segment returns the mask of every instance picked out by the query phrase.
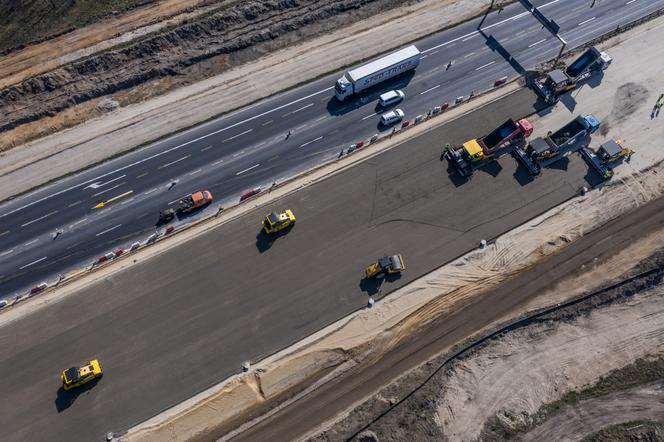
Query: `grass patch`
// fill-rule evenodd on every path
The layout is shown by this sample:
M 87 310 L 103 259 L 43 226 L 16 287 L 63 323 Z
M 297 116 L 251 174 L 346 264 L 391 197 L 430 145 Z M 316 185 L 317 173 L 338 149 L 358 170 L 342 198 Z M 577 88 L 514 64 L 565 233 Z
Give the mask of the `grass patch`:
M 16 49 L 57 36 L 88 24 L 117 12 L 121 13 L 139 6 L 154 2 L 157 0 L 0 0 L 0 54 L 6 54 Z

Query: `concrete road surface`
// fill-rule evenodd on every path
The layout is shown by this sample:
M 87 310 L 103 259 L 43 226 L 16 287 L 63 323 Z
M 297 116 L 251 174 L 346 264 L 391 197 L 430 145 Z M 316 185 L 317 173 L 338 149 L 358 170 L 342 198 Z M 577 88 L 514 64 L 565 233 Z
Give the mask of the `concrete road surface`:
M 535 95 L 525 89 L 368 160 L 307 189 L 287 197 L 268 208 L 262 208 L 107 279 L 0 329 L 0 425 L 4 441 L 48 440 L 97 441 L 108 431 L 121 431 L 239 371 L 242 361 L 256 361 L 367 305 L 368 294 L 378 298 L 477 246 L 479 240 L 492 238 L 575 195 L 593 176 L 583 161 L 575 156 L 560 162 L 533 180 L 508 156 L 465 182 L 447 174 L 448 162 L 439 160 L 443 142 L 458 143 L 486 133 L 509 117 L 517 118 L 534 112 Z M 71 394 L 59 391 L 59 371 L 90 358 L 99 358 L 106 374 L 98 383 Z M 408 269 L 401 278 L 387 281 L 380 287 L 362 282 L 362 268 L 385 253 L 403 253 Z M 261 216 L 271 209 L 292 208 L 299 219 L 293 229 L 269 243 L 259 233 Z

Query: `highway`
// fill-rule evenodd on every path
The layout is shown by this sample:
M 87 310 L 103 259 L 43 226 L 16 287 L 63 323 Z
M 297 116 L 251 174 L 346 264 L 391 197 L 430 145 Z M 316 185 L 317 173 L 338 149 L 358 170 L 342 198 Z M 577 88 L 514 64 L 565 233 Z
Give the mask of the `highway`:
M 488 16 L 480 34 L 477 30 L 479 18 L 416 42 L 425 57 L 414 74 L 382 85 L 360 98 L 340 105 L 333 97 L 333 85 L 341 71 L 140 149 L 7 202 L 0 206 L 0 298 L 7 298 L 26 288 L 92 260 L 106 252 L 144 238 L 154 230 L 159 211 L 176 203 L 179 198 L 195 190 L 210 189 L 216 199 L 210 210 L 236 202 L 242 191 L 258 185 L 269 185 L 337 156 L 340 150 L 351 143 L 379 132 L 376 99 L 380 92 L 397 87 L 404 90 L 407 98 L 401 107 L 409 118 L 462 95 L 488 88 L 495 79 L 505 75 L 513 77 L 523 70 L 555 56 L 560 43 L 517 3 Z M 606 31 L 664 6 L 664 0 L 600 1 L 591 9 L 589 3 L 574 0 L 534 1 L 561 26 L 561 33 L 572 48 Z M 513 58 L 511 64 L 504 59 L 505 53 L 486 41 L 491 35 Z
M 368 294 L 377 299 L 471 249 L 483 238 L 491 239 L 577 194 L 581 187 L 598 183 L 579 156 L 563 160 L 534 180 L 508 156 L 464 182 L 448 171 L 448 162 L 440 160 L 440 140 L 459 143 L 499 125 L 506 117 L 516 118 L 536 112 L 534 92 L 523 89 L 460 119 L 452 121 L 264 208 L 260 208 L 139 264 L 117 273 L 11 323 L 0 325 L 0 426 L 3 430 L 3 441 L 50 440 L 86 441 L 99 440 L 109 431 L 121 432 L 237 372 L 244 360 L 257 361 L 366 305 Z M 94 356 L 100 359 L 106 373 L 97 384 L 69 394 L 59 390 L 59 371 Z M 380 286 L 362 280 L 362 268 L 385 253 L 403 253 L 408 271 Z M 299 219 L 293 229 L 270 243 L 259 234 L 261 218 L 268 210 L 291 207 Z

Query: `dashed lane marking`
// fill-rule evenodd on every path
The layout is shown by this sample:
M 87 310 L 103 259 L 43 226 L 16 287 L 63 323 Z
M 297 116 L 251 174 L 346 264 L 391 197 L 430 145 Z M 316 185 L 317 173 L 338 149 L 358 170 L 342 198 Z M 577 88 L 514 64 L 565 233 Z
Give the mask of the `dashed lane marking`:
M 260 166 L 260 164 L 256 164 L 248 168 L 238 172 L 234 175 L 238 176 L 256 168 Z
M 31 266 L 47 259 L 47 257 L 46 256 L 32 262 L 25 265 L 19 268 L 19 270 L 21 270 Z
M 21 227 L 25 227 L 26 226 L 34 223 L 44 219 L 58 212 L 57 210 L 56 210 L 49 213 L 38 218 L 27 222 L 21 225 Z

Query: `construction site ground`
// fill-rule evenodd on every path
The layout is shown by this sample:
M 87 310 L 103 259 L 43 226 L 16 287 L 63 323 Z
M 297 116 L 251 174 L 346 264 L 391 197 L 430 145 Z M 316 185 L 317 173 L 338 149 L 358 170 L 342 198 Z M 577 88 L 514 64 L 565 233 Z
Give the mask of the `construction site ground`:
M 75 60 L 103 49 L 103 56 L 109 57 L 108 47 L 135 38 L 139 40 L 166 25 L 162 23 L 147 25 L 155 17 L 151 16 L 119 24 L 119 36 L 101 41 L 94 35 L 104 36 L 122 16 L 104 21 L 4 57 L 0 61 L 2 93 L 6 96 L 0 135 L 0 201 L 145 144 L 290 88 L 460 22 L 483 12 L 490 1 L 453 0 L 409 2 L 396 7 L 397 2 L 384 1 L 368 2 L 356 10 L 348 11 L 331 20 L 329 15 L 310 22 L 299 16 L 311 2 L 282 15 L 273 11 L 275 24 L 298 29 L 282 33 L 280 37 L 242 50 L 231 57 L 224 55 L 212 57 L 206 45 L 196 40 L 188 52 L 177 53 L 170 62 L 156 70 L 149 62 L 138 63 L 134 73 L 128 64 L 121 64 L 122 75 L 105 73 L 114 83 L 123 79 L 123 75 L 138 76 L 141 81 L 121 81 L 121 88 L 110 85 L 96 74 L 94 58 L 84 60 L 87 71 L 78 76 L 71 64 L 62 64 L 64 60 Z M 173 22 L 194 20 L 196 14 L 204 15 L 209 12 L 206 8 L 179 13 L 165 6 L 154 16 L 166 15 Z M 7 86 L 18 79 L 31 76 L 38 65 L 54 67 L 41 79 L 33 78 L 34 86 Z M 94 91 L 78 91 L 74 94 L 50 91 L 49 84 L 60 77 L 70 87 L 91 86 Z M 37 91 L 42 89 L 55 97 L 34 96 L 23 106 L 19 102 L 29 97 L 19 90 Z M 221 11 L 235 20 L 241 11 L 230 7 Z M 69 37 L 76 39 L 69 52 L 62 40 Z M 339 23 L 346 24 L 335 31 L 326 28 Z M 302 21 L 302 29 L 292 24 L 293 19 Z M 392 39 L 378 38 L 389 30 Z M 42 54 L 58 55 L 54 61 Z M 145 78 L 147 67 L 154 78 Z M 15 66 L 34 66 L 26 71 Z M 139 13 L 140 8 L 125 17 Z
M 616 61 L 599 82 L 592 82 L 566 96 L 546 117 L 547 127 L 559 127 L 575 115 L 593 112 L 603 122 L 600 132 L 593 137 L 594 145 L 617 136 L 637 151 L 631 162 L 620 167 L 611 185 L 562 206 L 499 239 L 485 258 L 473 254 L 473 262 L 482 262 L 490 256 L 508 273 L 513 259 L 523 259 L 530 234 L 536 231 L 541 242 L 537 253 L 544 255 L 563 247 L 562 251 L 481 297 L 500 305 L 499 295 L 507 291 L 516 308 L 507 317 L 513 317 L 600 290 L 590 301 L 560 310 L 495 337 L 471 351 L 450 360 L 452 339 L 440 332 L 451 326 L 443 315 L 411 338 L 401 351 L 393 350 L 385 358 L 412 367 L 423 361 L 429 344 L 442 352 L 389 385 L 366 402 L 346 411 L 334 424 L 328 423 L 311 440 L 336 440 L 361 436 L 367 440 L 494 440 L 576 440 L 595 437 L 604 428 L 616 437 L 638 431 L 640 422 L 654 421 L 643 437 L 654 437 L 662 424 L 661 363 L 654 369 L 644 361 L 663 357 L 664 347 L 661 305 L 664 288 L 662 281 L 664 230 L 650 219 L 664 204 L 660 197 L 664 183 L 662 163 L 664 124 L 653 105 L 661 93 L 652 71 L 631 69 L 646 54 L 661 56 L 664 49 L 656 43 L 664 34 L 664 22 L 660 19 L 615 38 L 602 46 Z M 628 378 L 640 385 L 605 384 L 598 397 L 579 401 L 569 399 L 607 379 L 618 379 L 619 370 L 626 370 Z M 653 268 L 655 273 L 606 292 L 599 289 Z M 339 396 L 340 385 L 315 399 L 327 404 L 331 395 Z M 373 365 L 364 381 L 369 382 L 382 374 L 381 369 Z M 356 378 L 341 385 L 354 384 L 357 389 L 365 386 Z M 495 322 L 485 328 L 485 333 L 499 327 Z M 611 218 L 621 212 L 630 212 L 617 220 Z M 308 404 L 303 403 L 295 405 L 302 411 Z M 587 233 L 601 223 L 600 229 Z M 529 292 L 527 299 L 518 296 Z
M 253 369 L 130 431 L 126 440 L 159 440 L 167 435 L 174 441 L 197 435 L 202 441 L 223 433 L 267 406 L 276 396 L 292 398 L 237 432 L 228 433 L 225 439 L 256 440 L 264 438 L 295 439 L 308 432 L 315 423 L 327 421 L 316 438 L 334 440 L 350 437 L 412 390 L 422 378 L 405 377 L 389 388 L 396 392 L 393 398 L 381 393 L 357 408 L 364 398 L 399 375 L 442 352 L 447 353 L 473 333 L 495 329 L 505 321 L 597 289 L 625 277 L 634 268 L 634 264 L 655 254 L 664 244 L 661 213 L 664 200 L 658 199 L 663 189 L 660 147 L 651 141 L 662 137 L 664 128 L 656 116 L 651 117 L 652 107 L 662 91 L 655 89 L 657 70 L 632 70 L 645 52 L 657 57 L 662 49 L 653 44 L 664 34 L 664 20 L 658 19 L 610 40 L 601 46 L 612 54 L 615 61 L 599 83 L 596 78 L 566 98 L 555 109 L 544 112 L 541 119 L 533 118 L 538 136 L 564 124 L 575 115 L 593 112 L 608 126 L 593 138 L 593 146 L 617 135 L 637 151 L 630 163 L 623 164 L 610 184 L 557 207 L 497 239 L 488 249 L 475 251 L 398 290 L 374 306 L 324 330 L 299 345 L 266 359 Z M 640 346 L 631 352 L 616 352 L 609 366 L 594 363 L 588 371 L 587 382 L 650 353 Z M 468 431 L 481 431 L 485 421 L 499 410 L 488 409 Z M 303 392 L 301 382 L 314 373 L 326 375 Z M 414 433 L 430 425 L 406 427 L 409 438 L 425 438 L 428 433 Z M 653 334 L 656 341 L 659 331 L 625 327 L 625 334 Z M 563 389 L 548 388 L 550 401 L 567 392 Z M 404 407 L 407 421 L 418 422 L 412 407 Z M 437 410 L 437 395 L 427 397 L 428 404 Z M 533 411 L 543 404 L 530 401 Z M 565 160 L 551 167 L 566 167 Z M 586 352 L 596 344 L 587 342 Z M 340 361 L 339 351 L 348 352 Z M 537 378 L 533 386 L 547 380 Z M 516 375 L 514 383 L 524 380 Z M 652 321 L 654 328 L 662 321 Z M 556 367 L 556 360 L 546 366 Z M 434 362 L 422 366 L 432 368 Z

